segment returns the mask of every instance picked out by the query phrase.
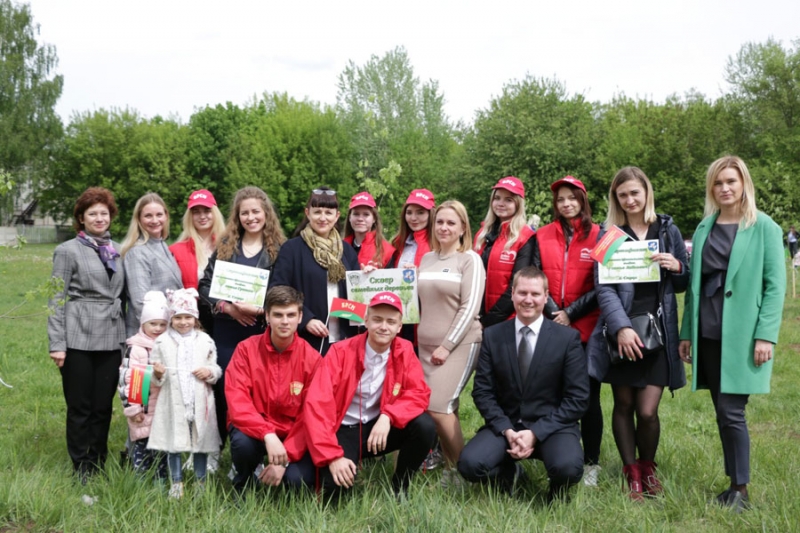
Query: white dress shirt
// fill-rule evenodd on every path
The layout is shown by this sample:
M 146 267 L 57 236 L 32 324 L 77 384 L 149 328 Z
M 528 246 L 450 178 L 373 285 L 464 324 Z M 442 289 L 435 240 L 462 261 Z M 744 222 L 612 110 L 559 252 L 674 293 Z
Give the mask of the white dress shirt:
M 390 350 L 388 349 L 382 353 L 376 353 L 367 340 L 364 364 L 364 370 L 355 394 L 342 422 L 343 425 L 355 425 L 360 422 L 365 423 L 379 416 L 380 412 L 380 398 L 382 393 Z

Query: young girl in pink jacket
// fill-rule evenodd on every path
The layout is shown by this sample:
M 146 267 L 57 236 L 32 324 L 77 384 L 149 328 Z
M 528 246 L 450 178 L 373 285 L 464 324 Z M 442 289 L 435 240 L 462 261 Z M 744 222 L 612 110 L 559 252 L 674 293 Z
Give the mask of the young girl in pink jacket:
M 153 382 L 150 386 L 148 404 L 130 403 L 132 370 L 136 368 L 143 368 L 152 364 L 150 356 L 156 338 L 166 331 L 169 317 L 169 310 L 166 298 L 161 291 L 148 291 L 144 298 L 139 331 L 126 341 L 127 349 L 120 370 L 119 391 L 128 425 L 131 443 L 130 450 L 134 471 L 143 476 L 151 467 L 156 466 L 155 475 L 157 479 L 167 479 L 167 464 L 166 455 L 147 448 L 152 422 L 160 389 Z

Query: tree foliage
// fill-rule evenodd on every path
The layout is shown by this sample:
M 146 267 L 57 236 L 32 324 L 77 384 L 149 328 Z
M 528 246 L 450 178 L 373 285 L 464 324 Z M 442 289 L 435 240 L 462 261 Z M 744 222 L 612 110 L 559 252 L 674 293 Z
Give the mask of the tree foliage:
M 337 110 L 355 151 L 351 172 L 359 188 L 368 189 L 380 203 L 384 212 L 396 213 L 411 189 L 422 187 L 431 189 L 438 197 L 453 190 L 455 181 L 453 162 L 459 150 L 454 129 L 444 111 L 444 98 L 435 79 L 422 83 L 415 75 L 405 48 L 398 47 L 381 57 L 373 55 L 366 64 L 359 66 L 351 61 L 339 77 L 337 100 Z M 396 222 L 394 217 L 383 216 L 384 224 L 391 232 Z

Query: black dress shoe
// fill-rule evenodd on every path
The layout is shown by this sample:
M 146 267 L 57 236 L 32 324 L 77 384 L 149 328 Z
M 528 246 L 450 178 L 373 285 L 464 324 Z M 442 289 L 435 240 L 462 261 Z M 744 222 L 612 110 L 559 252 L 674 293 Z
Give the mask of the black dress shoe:
M 750 509 L 748 494 L 747 495 L 739 491 L 729 489 L 728 496 L 723 505 L 729 508 L 733 513 L 739 514 Z
M 731 491 L 730 487 L 724 491 L 716 496 L 714 502 L 720 505 L 725 505 Z
M 513 473 L 501 476 L 498 479 L 500 489 L 510 497 L 512 498 L 521 490 L 523 486 L 527 484 L 529 480 L 526 472 L 521 464 L 517 462 L 514 465 Z

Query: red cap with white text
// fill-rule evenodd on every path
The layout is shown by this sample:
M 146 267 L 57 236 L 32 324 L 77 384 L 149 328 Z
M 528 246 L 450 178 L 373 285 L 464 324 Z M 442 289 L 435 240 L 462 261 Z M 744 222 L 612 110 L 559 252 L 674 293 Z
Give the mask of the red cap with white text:
M 376 203 L 372 195 L 368 191 L 363 191 L 353 196 L 349 205 L 349 209 L 352 209 L 356 207 L 363 206 L 374 208 L 376 207 Z
M 555 182 L 551 185 L 551 191 L 555 192 L 563 185 L 570 185 L 574 187 L 578 188 L 586 192 L 586 188 L 582 182 L 576 178 L 570 175 L 569 175 Z
M 212 193 L 205 189 L 192 192 L 189 197 L 188 204 L 188 210 L 196 206 L 201 206 L 209 208 L 218 205 Z
M 508 177 L 501 178 L 493 188 L 494 189 L 502 188 L 518 196 L 525 197 L 525 189 L 523 184 L 519 178 L 512 176 L 506 176 Z
M 402 314 L 402 303 L 399 297 L 394 292 L 385 291 L 377 294 L 372 298 L 369 304 L 369 307 L 374 307 L 380 305 L 388 305 L 394 308 Z
M 405 205 L 413 204 L 418 205 L 427 210 L 432 210 L 435 206 L 435 199 L 433 194 L 430 190 L 424 189 L 413 189 L 411 192 L 405 203 Z

